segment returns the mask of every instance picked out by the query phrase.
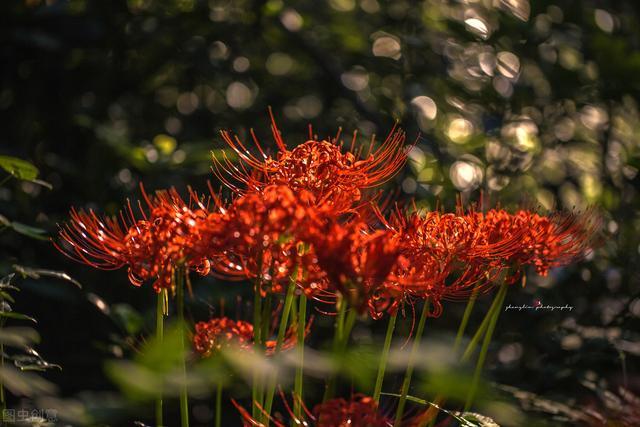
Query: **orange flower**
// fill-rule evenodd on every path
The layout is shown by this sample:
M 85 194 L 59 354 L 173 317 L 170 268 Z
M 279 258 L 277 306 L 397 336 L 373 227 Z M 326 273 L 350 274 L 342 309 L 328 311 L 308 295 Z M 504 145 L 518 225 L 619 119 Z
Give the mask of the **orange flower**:
M 203 357 L 208 357 L 224 349 L 233 348 L 238 348 L 242 350 L 251 350 L 254 346 L 254 328 L 252 324 L 248 322 L 240 320 L 236 321 L 226 317 L 213 318 L 206 322 L 198 322 L 195 326 L 195 333 L 193 339 L 193 344 L 195 351 Z M 294 347 L 297 342 L 297 328 L 295 324 L 287 330 L 280 350 L 286 350 Z M 267 340 L 265 346 L 267 355 L 271 355 L 275 352 L 276 344 L 276 340 Z M 309 322 L 305 334 L 307 334 L 312 322 Z
M 309 140 L 291 150 L 287 148 L 272 116 L 272 130 L 278 149 L 276 156 L 270 156 L 263 150 L 254 133 L 251 134 L 261 157 L 254 156 L 240 140 L 226 131 L 222 131 L 222 136 L 227 144 L 237 155 L 240 161 L 237 165 L 225 156 L 221 162 L 214 157 L 214 170 L 223 183 L 238 193 L 261 189 L 272 184 L 285 185 L 296 191 L 305 190 L 313 195 L 317 204 L 330 204 L 339 212 L 348 210 L 353 204 L 361 199 L 361 191 L 382 184 L 392 177 L 405 163 L 407 156 L 407 150 L 404 145 L 405 133 L 395 127 L 379 148 L 373 150 L 374 140 L 371 141 L 367 149 L 355 147 L 355 133 L 349 150 L 343 150 L 343 144 L 339 140 L 339 133 L 332 141 L 320 140 L 310 135 Z M 247 189 L 239 187 L 233 182 L 238 182 Z
M 166 191 L 159 191 L 151 198 L 143 191 L 143 196 L 148 208 L 148 214 L 139 203 L 141 219 L 137 219 L 129 203 L 119 218 L 102 218 L 92 211 L 87 212 L 71 210 L 71 221 L 60 227 L 59 240 L 53 244 L 64 254 L 75 260 L 100 269 L 116 269 L 127 266 L 130 282 L 138 287 L 146 280 L 154 280 L 154 288 L 158 291 L 163 288 L 171 288 L 175 268 L 179 265 L 194 269 L 203 274 L 208 274 L 210 262 L 209 255 L 215 256 L 220 240 L 219 236 L 222 229 L 222 213 L 219 209 L 211 212 L 202 204 L 194 193 L 191 194 L 191 201 L 188 205 L 174 189 Z M 191 203 L 196 203 L 196 208 L 190 207 Z

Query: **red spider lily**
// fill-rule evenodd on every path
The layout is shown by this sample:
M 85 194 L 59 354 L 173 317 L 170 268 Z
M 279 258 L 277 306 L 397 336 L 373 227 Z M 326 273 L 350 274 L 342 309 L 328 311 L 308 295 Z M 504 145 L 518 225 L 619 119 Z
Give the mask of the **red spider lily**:
M 351 306 L 362 312 L 368 307 L 368 303 L 380 287 L 388 278 L 395 265 L 399 262 L 400 252 L 399 241 L 387 230 L 372 230 L 364 223 L 357 221 L 345 223 L 330 219 L 326 224 L 308 233 L 306 238 L 310 245 L 310 251 L 315 254 L 318 265 L 328 280 L 330 286 L 344 296 Z
M 389 311 L 396 309 L 398 303 L 411 298 L 429 299 L 433 308 L 431 315 L 435 317 L 440 316 L 442 309 L 441 300 L 454 300 L 466 298 L 474 289 L 481 290 L 489 289 L 505 269 L 502 260 L 504 256 L 515 253 L 514 236 L 500 236 L 494 241 L 488 242 L 483 238 L 477 225 L 463 215 L 436 211 L 423 214 L 416 212 L 408 214 L 396 209 L 388 219 L 384 218 L 378 209 L 378 216 L 384 225 L 400 242 L 401 262 L 397 264 L 390 278 L 379 291 L 377 298 L 370 302 L 376 306 L 376 312 L 380 314 L 382 309 Z
M 518 242 L 516 249 L 510 253 L 503 256 L 505 262 L 517 268 L 522 265 L 531 265 L 535 266 L 537 273 L 543 276 L 547 274 L 550 268 L 569 264 L 585 256 L 593 244 L 600 227 L 600 219 L 595 210 L 589 210 L 582 214 L 574 213 L 557 213 L 550 216 L 543 216 L 527 210 L 520 210 L 513 215 L 501 209 L 492 209 L 485 214 L 477 213 L 473 215 L 480 232 L 487 244 L 491 244 L 499 239 L 507 239 L 511 237 Z
M 194 269 L 203 274 L 208 274 L 210 262 L 209 256 L 217 252 L 213 249 L 219 245 L 222 226 L 222 212 L 216 201 L 216 210 L 211 211 L 201 203 L 196 193 L 191 193 L 191 202 L 187 203 L 173 189 L 166 191 L 159 191 L 151 198 L 143 191 L 143 196 L 148 208 L 148 214 L 139 202 L 140 219 L 136 218 L 130 203 L 118 218 L 102 218 L 92 211 L 87 212 L 71 210 L 71 220 L 60 228 L 59 236 L 60 240 L 53 243 L 62 253 L 75 260 L 100 269 L 116 269 L 127 266 L 130 282 L 138 287 L 146 280 L 154 280 L 154 289 L 171 288 L 175 269 L 179 265 Z M 190 207 L 195 202 L 196 208 Z
M 317 268 L 312 261 L 313 255 L 306 251 L 301 236 L 318 226 L 323 210 L 318 208 L 313 208 L 314 198 L 312 194 L 303 190 L 295 192 L 287 186 L 271 185 L 260 191 L 250 192 L 236 199 L 229 208 L 225 228 L 225 258 L 213 266 L 217 273 L 227 277 L 259 278 L 270 283 L 273 291 L 281 292 L 291 278 L 301 283 L 304 273 Z M 306 266 L 306 270 L 300 267 L 296 277 L 291 277 L 298 266 Z
M 227 317 L 222 317 L 218 318 L 213 318 L 208 321 L 196 323 L 193 339 L 193 346 L 196 352 L 203 357 L 208 357 L 224 349 L 234 348 L 244 350 L 251 350 L 254 346 L 254 328 L 252 324 L 248 322 L 240 320 L 233 320 Z M 287 331 L 280 350 L 286 350 L 294 347 L 297 342 L 297 327 L 294 323 Z M 274 354 L 276 347 L 276 340 L 267 340 L 265 343 L 265 351 L 268 356 Z M 309 332 L 312 321 L 310 321 L 305 330 L 305 336 Z
M 373 398 L 362 394 L 355 394 L 350 399 L 338 398 L 331 399 L 316 405 L 311 412 L 301 401 L 300 403 L 304 413 L 304 420 L 296 417 L 283 394 L 281 393 L 284 406 L 294 425 L 299 425 L 319 427 L 393 427 L 394 421 L 390 415 L 381 410 Z M 253 418 L 246 409 L 239 405 L 236 401 L 231 400 L 241 414 L 244 427 L 264 427 L 263 423 Z M 424 412 L 405 419 L 401 422 L 400 427 L 416 427 L 422 425 Z M 269 416 L 270 422 L 277 427 L 287 427 L 289 423 Z M 300 399 L 296 395 L 293 399 Z
M 222 132 L 222 137 L 227 144 L 237 155 L 240 160 L 239 164 L 235 164 L 225 156 L 221 162 L 214 157 L 214 171 L 221 181 L 238 193 L 245 192 L 233 182 L 238 182 L 251 191 L 260 189 L 272 184 L 285 185 L 296 191 L 305 190 L 314 195 L 317 204 L 329 203 L 338 211 L 348 210 L 353 204 L 361 199 L 361 190 L 379 185 L 390 179 L 406 162 L 405 134 L 402 130 L 394 128 L 380 147 L 374 150 L 374 140 L 367 147 L 355 147 L 356 133 L 349 149 L 345 151 L 339 134 L 330 141 L 324 140 L 320 141 L 310 135 L 309 140 L 291 150 L 287 148 L 272 116 L 272 130 L 278 149 L 276 156 L 268 156 L 252 131 L 251 135 L 259 153 L 259 157 L 254 156 L 238 138 L 225 131 Z
M 377 404 L 373 398 L 362 395 L 355 395 L 348 401 L 342 398 L 332 399 L 320 404 L 316 405 L 313 410 L 314 417 L 316 420 L 316 426 L 321 427 L 331 427 L 335 426 L 346 427 L 351 426 L 384 427 L 392 425 L 392 420 L 380 411 Z

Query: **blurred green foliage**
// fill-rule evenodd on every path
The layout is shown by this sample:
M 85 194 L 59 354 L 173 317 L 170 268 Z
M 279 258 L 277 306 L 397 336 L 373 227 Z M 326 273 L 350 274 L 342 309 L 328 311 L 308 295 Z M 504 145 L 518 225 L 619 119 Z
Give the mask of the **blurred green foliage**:
M 265 147 L 272 146 L 266 109 L 270 106 L 290 147 L 306 140 L 308 123 L 320 137 L 358 131 L 361 142 L 384 137 L 397 120 L 415 144 L 406 169 L 387 187 L 432 208 L 439 202 L 451 209 L 459 192 L 465 202 L 479 199 L 480 190 L 487 205 L 582 209 L 592 204 L 601 208 L 605 222 L 600 245 L 588 261 L 541 278 L 530 275 L 526 289 L 510 292 L 506 303 L 529 304 L 535 299 L 574 306 L 572 312 L 508 313 L 502 315 L 488 365 L 494 380 L 580 407 L 608 410 L 599 400 L 603 390 L 639 386 L 640 327 L 640 174 L 640 97 L 639 6 L 633 1 L 426 0 L 422 1 L 338 0 L 315 1 L 247 0 L 9 0 L 1 3 L 0 50 L 0 166 L 7 176 L 15 175 L 28 181 L 10 178 L 0 190 L 1 269 L 9 273 L 15 263 L 67 271 L 86 285 L 83 291 L 49 289 L 46 279 L 25 279 L 21 310 L 41 319 L 44 352 L 66 369 L 47 374 L 67 397 L 85 390 L 115 390 L 101 368 L 105 359 L 128 359 L 140 349 L 141 337 L 152 329 L 153 297 L 150 288 L 133 289 L 123 273 L 100 273 L 66 262 L 46 241 L 26 243 L 9 229 L 36 237 L 55 233 L 55 223 L 64 220 L 70 206 L 89 207 L 115 214 L 127 197 L 137 198 L 139 182 L 151 190 L 174 185 L 184 193 L 188 184 L 203 190 L 207 179 L 212 180 L 210 155 L 224 148 L 217 131 L 232 128 L 244 141 L 253 127 Z M 226 285 L 210 278 L 194 281 L 194 296 L 188 307 L 192 321 L 220 312 L 221 298 L 229 311 L 240 317 L 248 315 L 247 303 L 235 299 L 251 289 L 243 284 Z M 463 306 L 449 303 L 444 315 L 426 328 L 443 334 L 456 329 Z M 354 339 L 363 343 L 376 343 L 385 327 L 368 321 Z M 312 346 L 320 342 L 329 323 L 319 319 L 317 336 L 310 339 Z M 37 169 L 26 169 L 6 155 L 29 160 Z M 409 309 L 399 330 L 407 335 L 412 317 Z M 483 299 L 471 322 L 477 322 L 489 303 Z M 72 405 L 66 409 L 86 420 L 85 412 Z M 85 393 L 81 400 L 95 409 L 96 405 Z M 571 418 L 565 414 L 551 420 L 558 423 Z

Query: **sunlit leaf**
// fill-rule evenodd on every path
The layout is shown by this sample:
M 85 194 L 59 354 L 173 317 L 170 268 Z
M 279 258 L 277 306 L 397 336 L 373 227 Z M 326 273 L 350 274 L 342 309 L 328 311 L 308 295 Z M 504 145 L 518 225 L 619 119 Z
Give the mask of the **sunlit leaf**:
M 35 179 L 30 181 L 31 182 L 35 184 L 39 185 L 48 189 L 51 190 L 53 189 L 53 185 L 50 183 L 46 181 L 39 179 Z
M 82 289 L 82 285 L 76 280 L 66 273 L 64 272 L 46 269 L 32 268 L 14 264 L 13 269 L 24 277 L 30 277 L 28 278 L 38 279 L 44 276 L 47 277 L 51 277 L 63 280 L 69 282 Z
M 479 425 L 472 422 L 459 415 L 455 412 L 449 411 L 434 403 L 411 395 L 407 395 L 406 398 L 407 401 L 423 405 L 432 406 L 445 413 L 449 415 L 455 419 L 460 422 L 462 427 L 478 427 Z M 400 394 L 390 393 L 384 393 L 383 391 L 382 395 L 392 396 L 399 398 L 402 396 Z
M 475 413 L 469 412 L 465 412 L 461 413 L 457 412 L 456 413 L 459 417 L 469 423 L 471 423 L 467 425 L 470 425 L 480 427 L 500 427 L 498 423 L 497 423 L 490 417 Z
M 31 328 L 25 327 L 3 327 L 0 331 L 0 343 L 1 343 L 7 346 L 18 347 L 26 347 L 40 341 L 40 337 L 37 331 Z
M 27 315 L 20 313 L 14 312 L 0 311 L 0 317 L 8 318 L 12 319 L 21 320 L 27 320 L 32 322 L 37 323 L 36 319 Z
M 56 388 L 54 384 L 45 380 L 39 376 L 32 373 L 22 372 L 9 365 L 6 364 L 0 367 L 0 377 L 3 381 L 3 384 L 12 394 L 20 396 L 31 396 L 43 394 L 51 394 L 55 392 Z
M 5 290 L 12 290 L 19 291 L 19 288 L 16 287 L 11 284 L 11 282 L 13 279 L 16 273 L 12 273 L 5 276 L 0 279 L 0 289 Z
M 1 299 L 6 300 L 12 303 L 15 303 L 15 300 L 10 294 L 3 290 L 1 290 L 0 293 L 0 298 L 3 298 Z
M 9 156 L 0 156 L 0 167 L 13 176 L 19 179 L 30 181 L 36 180 L 39 172 L 37 168 L 32 164 L 24 160 L 17 158 Z

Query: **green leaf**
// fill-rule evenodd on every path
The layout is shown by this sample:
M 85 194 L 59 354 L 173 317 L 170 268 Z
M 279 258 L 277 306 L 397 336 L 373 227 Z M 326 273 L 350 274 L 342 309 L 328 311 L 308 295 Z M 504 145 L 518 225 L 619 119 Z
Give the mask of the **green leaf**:
M 0 156 L 0 167 L 16 178 L 29 181 L 34 181 L 37 177 L 39 172 L 37 168 L 32 164 L 24 160 L 17 158 L 9 156 Z
M 64 272 L 46 269 L 33 268 L 14 264 L 13 269 L 24 277 L 30 277 L 28 278 L 38 279 L 42 277 L 51 277 L 63 280 L 71 283 L 76 286 L 80 289 L 82 289 L 82 285 L 76 280 L 66 273 Z
M 8 346 L 24 348 L 40 341 L 40 337 L 36 330 L 29 327 L 3 327 L 0 331 L 0 343 Z
M 0 317 L 15 319 L 33 321 L 31 322 L 37 323 L 36 319 L 27 315 L 15 312 L 12 312 L 0 311 Z
M 143 317 L 131 306 L 127 304 L 116 304 L 112 306 L 111 313 L 112 318 L 120 325 L 124 328 L 129 335 L 134 335 L 141 331 L 144 323 Z
M 15 303 L 15 301 L 13 297 L 10 294 L 3 290 L 0 290 L 0 298 L 4 300 L 6 300 L 12 303 Z
M 432 406 L 441 411 L 449 415 L 461 423 L 461 427 L 477 427 L 477 425 L 451 411 L 449 411 L 432 402 L 409 395 L 405 396 L 407 401 L 419 404 L 424 405 Z M 402 396 L 399 394 L 382 392 L 381 394 L 400 398 Z
M 18 233 L 35 239 L 42 240 L 48 240 L 48 236 L 46 235 L 47 231 L 36 227 L 29 226 L 24 224 L 13 221 L 9 225 L 12 229 Z
M 48 189 L 51 190 L 53 189 L 53 185 L 50 183 L 46 181 L 38 179 L 30 180 L 32 183 L 39 185 Z

